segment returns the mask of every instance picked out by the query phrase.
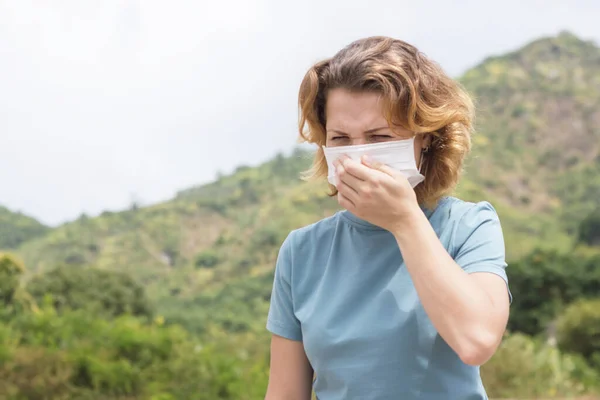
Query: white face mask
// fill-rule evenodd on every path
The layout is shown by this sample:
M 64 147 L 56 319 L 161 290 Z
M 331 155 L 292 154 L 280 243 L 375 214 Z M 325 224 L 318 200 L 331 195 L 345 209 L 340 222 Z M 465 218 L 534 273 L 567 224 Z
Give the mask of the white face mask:
M 417 169 L 416 161 L 414 155 L 414 137 L 409 139 L 370 144 L 360 145 L 329 147 L 323 146 L 324 153 L 328 166 L 328 180 L 332 185 L 336 186 L 337 180 L 334 163 L 339 158 L 343 155 L 346 155 L 352 159 L 360 162 L 362 156 L 367 155 L 372 161 L 387 165 L 391 168 L 398 171 L 404 175 L 413 188 L 426 179 L 420 172 L 420 165 Z

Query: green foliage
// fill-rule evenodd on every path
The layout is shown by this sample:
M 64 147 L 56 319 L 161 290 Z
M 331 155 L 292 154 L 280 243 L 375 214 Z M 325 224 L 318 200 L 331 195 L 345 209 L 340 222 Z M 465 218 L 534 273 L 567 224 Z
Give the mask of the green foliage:
M 72 368 L 67 359 L 65 352 L 57 350 L 53 350 L 42 347 L 16 348 L 11 358 L 5 363 L 0 364 L 0 396 L 5 399 L 69 399 L 69 379 L 73 373 Z
M 27 241 L 44 235 L 49 229 L 36 220 L 32 218 L 19 213 L 12 212 L 4 207 L 0 206 L 0 249 L 16 249 L 23 243 Z
M 285 231 L 278 227 L 273 225 L 268 225 L 258 229 L 255 233 L 251 239 L 253 245 L 262 248 L 272 248 L 281 245 L 282 242 L 286 235 Z
M 557 335 L 559 347 L 564 351 L 578 353 L 594 364 L 600 369 L 600 298 L 589 300 L 580 299 L 569 306 L 560 317 L 557 328 Z
M 211 325 L 225 332 L 238 333 L 251 331 L 258 332 L 264 332 L 265 317 L 268 311 L 273 275 L 272 270 L 268 273 L 255 276 L 249 278 L 245 277 L 234 280 L 229 280 L 227 284 L 209 291 L 198 293 L 192 298 L 183 302 L 172 299 L 166 299 L 163 308 L 167 316 L 167 322 L 180 324 L 190 331 L 197 333 L 205 333 Z
M 579 236 L 579 240 L 585 242 L 589 240 L 594 240 L 593 227 L 596 223 L 597 219 L 598 200 L 600 197 L 600 157 L 596 157 L 594 161 L 590 163 L 583 163 L 572 168 L 572 170 L 556 176 L 550 187 L 552 195 L 560 197 L 563 205 L 560 210 L 560 215 L 564 225 L 569 232 Z M 585 229 L 592 229 L 587 233 Z M 588 239 L 587 235 L 592 235 Z
M 599 207 L 583 221 L 580 225 L 578 233 L 578 240 L 582 243 L 592 246 L 600 246 L 600 207 Z
M 13 256 L 4 253 L 0 253 L 0 304 L 6 307 L 12 304 L 14 296 L 19 287 L 21 275 L 25 272 L 24 265 Z
M 61 312 L 66 309 L 73 310 L 83 309 L 95 315 L 101 315 L 109 317 L 114 317 L 126 313 L 139 316 L 151 316 L 152 312 L 145 294 L 144 289 L 127 274 L 120 272 L 100 270 L 95 268 L 87 268 L 68 266 L 62 266 L 48 272 L 33 277 L 27 285 L 27 291 L 41 304 L 46 296 L 50 296 L 54 307 Z
M 258 399 L 266 387 L 266 367 L 264 358 L 248 353 L 239 353 L 240 345 L 239 339 L 234 337 L 215 337 L 208 345 L 198 341 L 177 326 L 165 326 L 158 322 L 149 324 L 128 316 L 122 316 L 111 321 L 99 319 L 83 311 L 58 314 L 50 307 L 38 313 L 23 315 L 0 329 L 0 354 L 11 354 L 0 365 L 0 397 L 4 399 L 44 398 L 61 399 L 175 399 L 179 400 Z M 8 345 L 6 337 L 15 338 Z M 9 335 L 1 333 L 10 330 Z M 252 342 L 244 338 L 245 343 Z
M 510 278 L 511 291 L 515 294 L 511 310 L 509 329 L 530 334 L 537 334 L 543 332 L 551 321 L 561 312 L 566 305 L 579 298 L 594 297 L 600 293 L 600 257 L 585 258 L 581 256 L 561 254 L 554 251 L 536 251 L 521 260 L 511 264 L 507 270 Z
M 583 41 L 566 32 L 557 36 L 537 40 L 512 53 L 491 58 L 465 73 L 461 81 L 477 100 L 478 133 L 474 137 L 474 155 L 467 164 L 467 181 L 484 189 L 483 197 L 498 200 L 494 204 L 506 204 L 521 213 L 524 222 L 529 219 L 525 210 L 546 223 L 553 233 L 559 230 L 572 233 L 582 219 L 596 207 L 600 192 L 600 162 L 596 158 L 600 150 L 596 127 L 600 104 L 600 92 L 594 89 L 600 82 L 600 51 L 594 43 Z M 522 235 L 509 244 L 518 246 L 522 240 L 529 247 L 515 256 L 521 256 L 545 243 L 548 247 L 561 246 L 565 242 L 554 233 L 539 242 L 537 233 L 529 237 Z M 528 225 L 516 223 L 514 227 L 522 229 Z M 539 232 L 546 237 L 547 230 Z
M 195 262 L 195 266 L 201 268 L 211 268 L 216 266 L 220 262 L 220 258 L 216 251 L 210 249 L 200 253 L 196 258 Z
M 569 397 L 592 393 L 600 389 L 600 374 L 588 366 L 583 359 L 577 356 L 561 354 L 559 350 L 548 345 L 530 338 L 522 334 L 517 333 L 507 336 L 497 352 L 490 361 L 481 368 L 481 373 L 484 384 L 490 398 L 560 398 Z

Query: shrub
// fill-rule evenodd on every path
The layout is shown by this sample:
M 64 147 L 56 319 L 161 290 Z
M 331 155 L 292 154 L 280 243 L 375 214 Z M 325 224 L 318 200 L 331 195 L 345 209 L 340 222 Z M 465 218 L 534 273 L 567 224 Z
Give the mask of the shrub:
M 490 398 L 546 398 L 589 394 L 597 390 L 600 379 L 600 375 L 587 364 L 584 359 L 576 355 L 562 354 L 559 349 L 533 339 L 523 334 L 517 333 L 506 337 L 497 352 L 490 361 L 481 368 L 482 379 Z
M 532 335 L 538 334 L 544 331 L 550 322 L 560 314 L 566 305 L 577 299 L 597 296 L 600 291 L 600 259 L 578 257 L 573 255 L 566 255 L 553 251 L 537 250 L 521 260 L 510 265 L 508 271 L 511 291 L 515 294 L 509 322 L 509 330 L 518 331 Z
M 593 212 L 585 219 L 581 223 L 578 230 L 578 238 L 579 242 L 592 246 L 596 245 L 600 245 L 600 208 L 598 208 Z
M 68 395 L 71 377 L 73 372 L 65 352 L 38 347 L 22 347 L 15 350 L 10 361 L 0 364 L 0 398 L 17 399 L 69 399 Z M 20 397 L 11 397 L 17 393 Z
M 221 261 L 219 255 L 213 250 L 208 250 L 204 251 L 197 255 L 195 262 L 195 266 L 199 268 L 212 268 L 216 266 Z
M 0 302 L 5 306 L 11 305 L 15 294 L 19 287 L 19 281 L 21 276 L 25 270 L 21 262 L 13 256 L 4 253 L 0 253 Z
M 270 224 L 265 226 L 264 226 L 254 232 L 254 234 L 251 239 L 251 243 L 253 247 L 262 250 L 267 249 L 271 249 L 281 245 L 286 236 L 288 232 L 280 227 L 274 224 Z
M 569 306 L 559 318 L 557 326 L 557 334 L 558 344 L 561 349 L 565 351 L 577 353 L 585 357 L 588 361 L 596 363 L 600 360 L 600 298 L 591 300 L 579 300 Z M 600 363 L 596 366 L 600 369 Z
M 256 336 L 238 336 L 224 333 L 206 338 L 205 343 L 199 341 L 177 326 L 166 326 L 159 320 L 152 323 L 130 316 L 122 316 L 112 320 L 103 320 L 81 310 L 58 313 L 47 305 L 40 312 L 17 316 L 8 326 L 0 325 L 0 353 L 3 357 L 0 363 L 0 398 L 9 400 L 32 399 L 131 400 L 135 399 L 154 400 L 252 400 L 264 395 L 268 374 L 265 340 L 256 340 Z M 7 347 L 11 348 L 9 352 L 3 350 Z
M 55 308 L 60 312 L 66 309 L 76 310 L 81 309 L 104 316 L 113 317 L 126 313 L 139 316 L 152 316 L 152 310 L 143 288 L 127 274 L 120 272 L 73 266 L 63 266 L 34 277 L 28 284 L 26 288 L 36 300 L 39 303 L 43 302 L 45 297 L 51 297 Z

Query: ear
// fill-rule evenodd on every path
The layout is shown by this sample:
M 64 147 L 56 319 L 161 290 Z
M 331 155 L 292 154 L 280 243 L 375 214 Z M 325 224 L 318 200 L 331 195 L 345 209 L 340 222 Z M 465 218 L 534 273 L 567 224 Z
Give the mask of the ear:
M 423 151 L 427 151 L 430 147 L 433 139 L 433 135 L 430 133 L 426 133 L 423 138 L 422 145 L 422 149 Z

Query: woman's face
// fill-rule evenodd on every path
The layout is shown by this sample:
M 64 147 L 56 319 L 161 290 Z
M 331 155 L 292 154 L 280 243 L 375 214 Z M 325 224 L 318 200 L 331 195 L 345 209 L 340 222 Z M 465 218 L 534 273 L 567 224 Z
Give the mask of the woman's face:
M 392 130 L 385 118 L 380 94 L 372 92 L 351 92 L 345 89 L 337 89 L 329 90 L 326 106 L 326 146 L 331 147 L 366 144 L 409 139 L 415 136 L 412 132 L 400 127 L 396 127 Z M 419 166 L 421 151 L 423 144 L 423 135 L 417 135 L 414 141 L 416 162 Z

